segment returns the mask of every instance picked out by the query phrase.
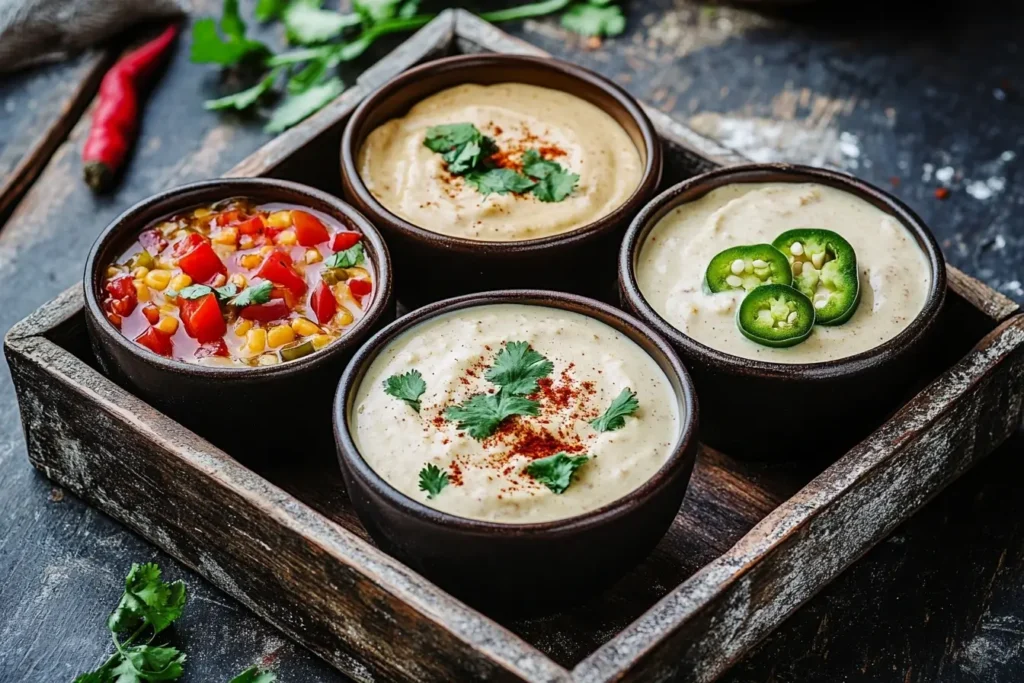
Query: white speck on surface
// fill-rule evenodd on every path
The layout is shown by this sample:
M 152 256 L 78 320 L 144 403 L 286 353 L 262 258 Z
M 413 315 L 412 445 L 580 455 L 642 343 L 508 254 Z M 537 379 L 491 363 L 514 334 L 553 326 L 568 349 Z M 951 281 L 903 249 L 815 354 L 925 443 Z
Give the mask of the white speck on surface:
M 984 181 L 973 181 L 965 187 L 968 194 L 979 200 L 985 200 L 990 198 L 993 194 L 993 192 Z
M 950 166 L 946 166 L 935 171 L 935 179 L 942 183 L 947 184 L 955 177 L 955 169 Z
M 840 133 L 839 140 L 839 149 L 841 153 L 850 158 L 859 158 L 860 154 L 859 141 L 857 136 L 851 133 L 845 131 Z
M 998 101 L 1006 101 L 1006 92 L 1000 88 L 995 88 L 993 91 L 993 97 Z
M 930 182 L 933 176 L 934 170 L 934 165 L 929 163 L 925 163 L 922 167 L 922 176 L 921 178 L 922 182 Z
M 1016 153 L 1011 150 L 1005 150 L 1000 156 L 1000 160 L 1004 162 L 1008 162 L 1013 161 L 1016 157 Z
M 1000 250 L 1006 247 L 1006 240 L 1004 236 L 999 234 L 994 237 L 992 248 L 995 250 Z
M 1019 280 L 1012 280 L 1001 285 L 999 289 L 1013 296 L 1019 297 L 1024 296 L 1024 288 Z

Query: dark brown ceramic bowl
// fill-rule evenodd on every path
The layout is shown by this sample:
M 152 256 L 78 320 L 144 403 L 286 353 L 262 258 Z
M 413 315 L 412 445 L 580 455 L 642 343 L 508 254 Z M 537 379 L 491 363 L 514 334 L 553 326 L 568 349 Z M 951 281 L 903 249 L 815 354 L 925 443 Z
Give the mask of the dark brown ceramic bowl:
M 619 269 L 620 292 L 624 306 L 669 339 L 691 371 L 703 409 L 702 438 L 707 444 L 737 455 L 773 459 L 801 459 L 837 456 L 869 433 L 900 402 L 916 374 L 920 372 L 926 344 L 943 304 L 946 290 L 946 272 L 942 253 L 932 234 L 916 214 L 896 198 L 848 174 L 812 167 L 782 164 L 753 164 L 719 169 L 689 179 L 663 192 L 638 214 L 630 226 L 620 252 Z M 765 182 L 812 182 L 834 187 L 859 197 L 899 220 L 911 233 L 927 257 L 932 273 L 931 289 L 922 311 L 900 334 L 870 350 L 838 360 L 808 364 L 782 364 L 742 358 L 710 348 L 685 335 L 656 313 L 640 291 L 634 272 L 641 246 L 654 226 L 673 209 L 724 185 Z
M 310 436 L 319 435 L 318 443 L 331 449 L 330 408 L 334 388 L 349 358 L 366 337 L 394 318 L 390 259 L 386 246 L 375 228 L 359 213 L 336 197 L 299 184 L 271 179 L 219 179 L 194 183 L 157 194 L 136 204 L 117 217 L 100 235 L 88 255 L 84 277 L 86 322 L 92 346 L 105 372 L 138 396 L 240 458 L 277 453 L 281 446 L 291 455 L 309 443 Z M 366 254 L 376 276 L 376 286 L 363 317 L 343 337 L 314 354 L 274 366 L 237 368 L 218 368 L 186 363 L 154 354 L 130 340 L 107 320 L 100 305 L 105 268 L 117 259 L 146 226 L 178 211 L 232 197 L 249 197 L 261 203 L 284 202 L 310 207 L 363 234 Z
M 383 549 L 449 591 L 475 605 L 517 612 L 552 610 L 605 587 L 647 555 L 667 531 L 682 502 L 698 449 L 698 411 L 691 380 L 670 345 L 643 323 L 606 304 L 569 294 L 535 290 L 508 290 L 463 296 L 429 305 L 399 319 L 377 334 L 356 353 L 341 379 L 335 399 L 334 426 L 339 458 L 349 496 L 364 527 Z M 451 311 L 498 303 L 532 304 L 580 313 L 604 322 L 628 337 L 653 357 L 672 383 L 682 418 L 679 436 L 668 461 L 649 481 L 631 493 L 599 509 L 564 520 L 527 524 L 508 524 L 467 519 L 436 510 L 399 492 L 385 481 L 360 456 L 349 430 L 349 416 L 357 390 L 370 364 L 393 339 L 422 322 Z
M 549 288 L 608 299 L 614 299 L 614 262 L 620 240 L 632 216 L 650 199 L 659 184 L 662 171 L 662 154 L 659 140 L 649 119 L 635 100 L 613 82 L 580 67 L 554 59 L 492 54 L 459 56 L 437 60 L 409 70 L 374 92 L 356 109 L 344 131 L 341 149 L 342 174 L 345 197 L 378 226 L 387 240 L 396 264 L 396 290 L 399 301 L 411 305 L 471 292 L 513 287 Z M 359 175 L 356 164 L 358 152 L 368 134 L 387 121 L 406 114 L 413 105 L 442 90 L 465 83 L 492 84 L 517 82 L 560 90 L 591 102 L 612 116 L 632 138 L 645 164 L 640 184 L 627 201 L 614 212 L 587 225 L 565 233 L 525 241 L 491 242 L 446 236 L 417 226 L 388 211 L 368 190 Z

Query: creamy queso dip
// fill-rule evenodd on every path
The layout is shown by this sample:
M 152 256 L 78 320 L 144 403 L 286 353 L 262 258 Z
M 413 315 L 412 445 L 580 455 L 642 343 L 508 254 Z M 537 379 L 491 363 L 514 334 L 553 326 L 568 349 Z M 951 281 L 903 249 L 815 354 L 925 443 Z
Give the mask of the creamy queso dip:
M 828 186 L 811 183 L 732 184 L 714 190 L 699 199 L 681 205 L 664 217 L 651 231 L 641 248 L 635 269 L 640 292 L 659 315 L 688 336 L 711 348 L 744 358 L 781 363 L 814 363 L 851 356 L 871 349 L 899 334 L 921 311 L 928 296 L 932 275 L 928 260 L 910 232 L 897 219 L 852 194 Z M 807 341 L 785 348 L 764 347 L 742 336 L 735 323 L 736 310 L 744 295 L 742 289 L 711 294 L 702 288 L 706 266 L 716 254 L 731 246 L 771 242 L 785 231 L 800 228 L 824 228 L 838 233 L 849 241 L 856 251 L 860 278 L 861 302 L 849 322 L 833 326 L 816 325 Z
M 442 91 L 416 104 L 404 117 L 391 120 L 371 132 L 359 151 L 356 163 L 360 176 L 367 188 L 389 211 L 426 230 L 461 238 L 488 241 L 515 241 L 533 239 L 571 231 L 606 216 L 626 202 L 640 184 L 643 166 L 639 151 L 623 128 L 608 114 L 589 102 L 561 91 L 518 83 L 487 85 L 465 84 Z M 423 145 L 427 130 L 434 125 L 472 123 L 514 161 L 531 148 L 580 176 L 577 188 L 563 201 L 545 203 L 529 194 L 482 194 L 462 179 L 449 174 L 441 156 Z
M 362 457 L 384 480 L 411 498 L 459 517 L 510 523 L 532 523 L 567 518 L 602 507 L 641 486 L 665 464 L 679 437 L 682 415 L 671 383 L 655 361 L 631 339 L 596 319 L 560 309 L 532 305 L 504 304 L 480 306 L 449 313 L 413 327 L 388 344 L 372 363 L 358 389 L 350 416 L 351 433 Z M 508 418 L 493 436 L 478 442 L 444 417 L 445 407 L 463 402 L 471 395 L 496 389 L 482 376 L 507 341 L 526 341 L 555 366 L 534 397 L 540 404 L 539 415 Z M 569 489 L 558 495 L 523 472 L 529 462 L 561 452 L 590 457 L 576 472 Z M 627 386 L 637 394 L 639 407 L 620 430 L 599 432 L 589 424 Z M 382 385 L 388 377 L 417 369 L 427 384 L 419 412 L 384 392 Z M 451 483 L 431 500 L 419 489 L 418 472 L 429 463 L 447 471 Z

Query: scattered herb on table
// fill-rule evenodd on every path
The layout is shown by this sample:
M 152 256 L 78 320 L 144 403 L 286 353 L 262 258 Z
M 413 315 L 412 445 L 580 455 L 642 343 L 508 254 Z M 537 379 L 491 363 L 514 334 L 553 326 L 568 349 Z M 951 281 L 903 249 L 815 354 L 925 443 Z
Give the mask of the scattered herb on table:
M 590 459 L 586 455 L 574 456 L 569 456 L 564 451 L 551 456 L 532 461 L 525 468 L 525 472 L 540 483 L 546 486 L 557 495 L 565 492 L 571 483 L 575 472 Z
M 229 683 L 276 683 L 277 679 L 276 674 L 268 670 L 262 669 L 254 665 L 241 672 L 229 681 Z
M 594 429 L 601 432 L 617 430 L 625 426 L 625 417 L 634 414 L 640 405 L 635 394 L 631 389 L 625 388 L 611 403 L 607 410 L 599 417 L 590 422 Z
M 449 478 L 447 472 L 439 468 L 433 464 L 427 464 L 419 473 L 419 489 L 427 493 L 428 499 L 434 499 L 449 483 Z
M 420 0 L 352 0 L 352 12 L 339 12 L 321 8 L 318 0 L 258 0 L 254 14 L 260 22 L 283 21 L 288 42 L 298 48 L 274 55 L 268 46 L 247 36 L 247 28 L 239 12 L 238 0 L 224 0 L 219 22 L 212 18 L 202 18 L 193 24 L 191 54 L 192 62 L 214 64 L 228 69 L 261 67 L 264 71 L 252 85 L 237 92 L 206 102 L 206 108 L 214 110 L 247 110 L 274 92 L 282 75 L 286 75 L 284 91 L 287 95 L 276 107 L 266 127 L 267 132 L 280 132 L 312 115 L 344 90 L 344 85 L 335 72 L 339 65 L 357 59 L 376 41 L 385 36 L 419 29 L 434 18 L 437 14 L 422 11 Z M 618 36 L 625 30 L 625 20 L 615 0 L 543 0 L 501 10 L 480 13 L 482 19 L 495 23 L 562 14 L 562 26 L 585 37 Z M 523 186 L 524 179 L 512 179 L 506 174 L 497 174 L 476 181 L 493 193 L 512 185 Z M 558 197 L 568 182 L 563 178 L 537 183 L 543 196 Z
M 426 384 L 418 370 L 413 369 L 406 373 L 389 377 L 384 383 L 384 389 L 385 393 L 405 402 L 418 413 L 421 407 L 420 399 L 426 389 Z

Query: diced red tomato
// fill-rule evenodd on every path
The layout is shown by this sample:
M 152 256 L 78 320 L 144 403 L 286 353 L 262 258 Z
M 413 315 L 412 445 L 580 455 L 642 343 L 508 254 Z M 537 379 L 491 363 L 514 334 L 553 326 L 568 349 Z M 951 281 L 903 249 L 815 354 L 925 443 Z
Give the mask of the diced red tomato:
M 357 232 L 340 232 L 334 235 L 331 247 L 334 252 L 343 251 L 353 246 L 360 241 L 362 235 Z
M 159 231 L 154 229 L 145 231 L 139 235 L 139 243 L 152 255 L 158 255 L 168 246 L 168 242 Z
M 109 311 L 106 315 L 107 319 L 116 327 L 120 330 L 122 323 L 122 317 L 117 314 Z
M 273 299 L 265 304 L 247 306 L 239 311 L 240 318 L 262 322 L 270 322 L 286 318 L 291 309 L 283 299 Z
M 291 210 L 292 220 L 298 243 L 303 246 L 310 247 L 326 241 L 330 239 L 330 235 L 326 228 L 320 220 L 313 215 L 307 212 L 299 210 Z
M 291 266 L 292 262 L 291 258 L 285 251 L 276 250 L 267 256 L 257 273 L 257 276 L 286 287 L 296 294 L 301 296 L 307 289 L 306 281 L 295 272 Z
M 348 285 L 351 292 L 355 297 L 360 298 L 371 293 L 372 289 L 372 284 L 369 280 L 361 279 L 353 279 L 348 281 Z
M 229 353 L 226 343 L 222 338 L 214 341 L 202 344 L 195 352 L 194 355 L 197 358 L 201 358 L 213 356 L 228 357 Z
M 149 327 L 134 340 L 157 354 L 168 357 L 172 355 L 173 346 L 170 336 L 154 327 Z
M 178 266 L 196 282 L 207 282 L 220 273 L 226 273 L 226 267 L 209 243 L 204 241 L 179 258 Z
M 238 210 L 228 210 L 218 214 L 215 221 L 218 226 L 228 226 L 243 220 L 244 214 Z
M 106 303 L 112 313 L 125 317 L 131 314 L 137 306 L 138 300 L 133 278 L 129 275 L 121 275 L 107 282 L 105 287 L 111 296 Z
M 337 303 L 331 288 L 326 282 L 321 281 L 315 289 L 311 296 L 310 305 L 320 323 L 325 324 L 331 320 L 337 311 Z
M 179 258 L 192 250 L 201 244 L 207 242 L 207 239 L 200 234 L 192 232 L 175 242 L 172 252 L 173 258 Z
M 260 215 L 256 215 L 238 224 L 237 227 L 239 234 L 246 234 L 253 235 L 261 233 L 264 228 L 264 223 L 263 219 Z
M 152 304 L 146 304 L 142 310 L 143 314 L 147 320 L 151 325 L 155 325 L 159 321 L 160 311 L 158 307 Z
M 181 319 L 187 333 L 201 343 L 211 342 L 221 338 L 226 332 L 226 324 L 222 315 L 215 295 L 211 293 L 196 299 L 187 299 L 179 298 L 178 302 Z

